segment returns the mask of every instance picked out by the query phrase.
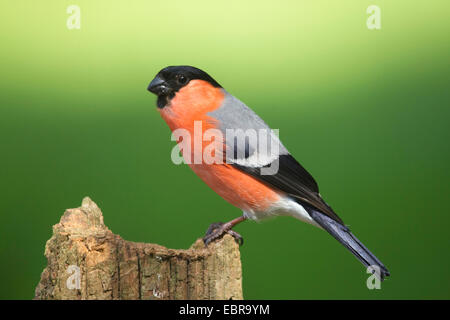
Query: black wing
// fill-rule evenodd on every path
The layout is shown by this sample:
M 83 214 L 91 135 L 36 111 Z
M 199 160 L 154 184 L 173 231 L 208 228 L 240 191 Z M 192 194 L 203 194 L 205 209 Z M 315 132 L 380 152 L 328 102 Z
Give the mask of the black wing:
M 278 160 L 279 164 L 278 172 L 273 175 L 261 175 L 261 168 L 244 166 L 234 163 L 232 166 L 283 192 L 292 197 L 301 204 L 305 203 L 310 205 L 339 223 L 343 224 L 343 222 L 332 209 L 331 207 L 326 204 L 319 194 L 319 190 L 316 182 L 312 176 L 289 154 L 284 155 L 280 155 Z

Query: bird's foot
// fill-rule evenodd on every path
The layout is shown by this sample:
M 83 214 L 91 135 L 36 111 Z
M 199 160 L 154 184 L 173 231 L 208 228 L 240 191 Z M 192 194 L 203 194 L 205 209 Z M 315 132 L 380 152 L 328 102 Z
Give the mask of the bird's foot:
M 243 245 L 243 237 L 238 233 L 230 229 L 234 226 L 230 223 L 223 223 L 219 222 L 217 223 L 212 223 L 209 227 L 203 239 L 205 246 L 208 246 L 208 244 L 217 239 L 221 237 L 225 234 L 227 233 L 234 237 L 234 238 L 239 245 Z

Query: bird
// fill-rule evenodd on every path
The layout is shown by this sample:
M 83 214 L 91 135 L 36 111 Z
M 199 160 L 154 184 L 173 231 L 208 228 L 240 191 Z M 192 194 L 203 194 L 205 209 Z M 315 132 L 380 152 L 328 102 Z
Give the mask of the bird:
M 203 161 L 206 146 L 196 147 L 193 143 L 194 139 L 178 138 L 177 142 L 183 157 L 194 172 L 212 189 L 225 200 L 241 210 L 242 215 L 226 223 L 217 222 L 210 225 L 203 239 L 205 246 L 229 232 L 239 243 L 243 243 L 243 237 L 232 229 L 236 225 L 246 220 L 259 221 L 269 217 L 280 216 L 290 216 L 326 231 L 346 248 L 367 268 L 381 280 L 391 275 L 383 263 L 358 240 L 343 221 L 323 199 L 315 179 L 291 154 L 282 143 L 275 132 L 251 109 L 244 103 L 227 91 L 205 71 L 188 65 L 166 67 L 159 71 L 146 89 L 157 96 L 156 106 L 161 116 L 172 131 L 191 135 L 200 134 L 194 131 L 199 128 L 201 136 L 208 131 L 213 132 L 214 141 L 211 154 L 217 162 Z M 254 136 L 245 132 L 259 132 L 266 134 Z M 244 138 L 240 137 L 236 132 L 244 133 Z

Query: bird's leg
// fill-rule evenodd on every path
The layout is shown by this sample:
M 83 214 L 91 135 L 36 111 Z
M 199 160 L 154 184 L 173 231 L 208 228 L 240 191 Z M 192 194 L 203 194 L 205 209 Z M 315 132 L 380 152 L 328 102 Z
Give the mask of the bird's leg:
M 243 237 L 238 233 L 232 230 L 231 230 L 234 226 L 243 221 L 247 219 L 243 215 L 226 223 L 214 223 L 210 225 L 203 239 L 206 246 L 211 242 L 219 238 L 227 233 L 233 236 L 237 242 L 241 245 L 243 244 Z

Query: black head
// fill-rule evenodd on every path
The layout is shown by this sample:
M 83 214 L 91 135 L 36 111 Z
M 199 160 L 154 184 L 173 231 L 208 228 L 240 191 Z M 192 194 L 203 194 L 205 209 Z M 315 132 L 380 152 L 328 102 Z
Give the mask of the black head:
M 161 70 L 151 82 L 148 87 L 148 90 L 158 96 L 157 105 L 159 108 L 163 108 L 175 96 L 176 92 L 188 84 L 192 80 L 202 80 L 206 81 L 215 87 L 221 87 L 216 81 L 205 72 L 197 68 L 189 66 L 170 66 Z

